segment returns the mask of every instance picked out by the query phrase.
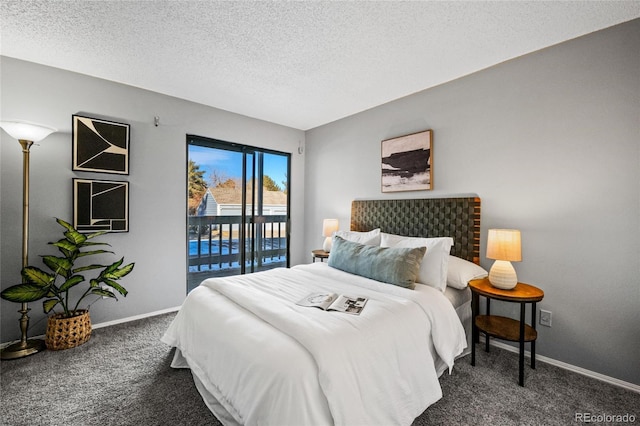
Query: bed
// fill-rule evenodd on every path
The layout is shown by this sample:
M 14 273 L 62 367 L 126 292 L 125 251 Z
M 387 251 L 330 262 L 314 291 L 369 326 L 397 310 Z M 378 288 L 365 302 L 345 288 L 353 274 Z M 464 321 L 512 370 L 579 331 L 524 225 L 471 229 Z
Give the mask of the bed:
M 423 256 L 424 249 L 415 245 L 419 238 L 430 238 L 426 253 L 436 253 L 444 242 L 451 240 L 454 246 L 446 247 L 446 263 L 464 265 L 450 269 L 457 281 L 467 279 L 469 265 L 473 274 L 479 273 L 480 200 L 476 197 L 405 200 L 357 200 L 352 203 L 350 230 L 336 236 L 328 263 L 316 263 L 225 278 L 207 279 L 190 293 L 161 341 L 177 349 L 171 367 L 191 369 L 196 386 L 210 410 L 225 425 L 249 424 L 308 425 L 410 424 L 429 406 L 442 397 L 438 376 L 453 368 L 455 359 L 465 353 L 470 335 L 470 295 L 465 283 L 454 286 L 439 287 L 435 284 L 391 285 L 358 272 L 363 260 L 371 256 L 383 274 L 389 274 L 390 265 L 406 265 L 406 256 Z M 300 306 L 295 303 L 311 293 L 328 291 L 366 298 L 367 303 L 359 316 Z M 423 277 L 424 261 L 414 266 L 397 268 L 403 283 Z M 363 240 L 377 236 L 379 243 L 367 244 Z M 379 253 L 392 256 L 391 260 L 380 260 Z M 347 256 L 350 250 L 360 250 L 358 256 Z

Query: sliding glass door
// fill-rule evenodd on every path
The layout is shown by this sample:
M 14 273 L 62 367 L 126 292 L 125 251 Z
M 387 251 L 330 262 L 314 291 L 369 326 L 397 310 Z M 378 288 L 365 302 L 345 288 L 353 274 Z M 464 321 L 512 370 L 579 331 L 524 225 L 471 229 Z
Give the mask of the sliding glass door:
M 290 154 L 194 136 L 187 136 L 188 156 L 188 220 L 187 233 L 188 255 L 188 292 L 203 280 L 210 277 L 243 274 L 289 265 L 289 196 Z

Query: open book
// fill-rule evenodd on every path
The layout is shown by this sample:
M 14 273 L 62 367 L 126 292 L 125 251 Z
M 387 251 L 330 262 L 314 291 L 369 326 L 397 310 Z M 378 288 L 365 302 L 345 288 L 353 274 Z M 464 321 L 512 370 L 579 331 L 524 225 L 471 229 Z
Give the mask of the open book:
M 312 293 L 300 300 L 297 304 L 302 306 L 317 307 L 327 311 L 337 311 L 355 315 L 359 315 L 366 303 L 368 299 L 363 297 L 355 297 L 343 295 L 339 295 L 334 293 Z

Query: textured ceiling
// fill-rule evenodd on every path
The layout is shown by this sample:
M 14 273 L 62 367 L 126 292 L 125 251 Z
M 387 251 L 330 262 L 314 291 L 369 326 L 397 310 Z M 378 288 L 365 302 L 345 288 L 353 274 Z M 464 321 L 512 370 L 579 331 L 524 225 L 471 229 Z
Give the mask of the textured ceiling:
M 640 17 L 640 1 L 570 1 L 464 2 L 459 1 L 373 2 L 133 1 L 2 1 L 0 5 L 1 54 L 127 84 L 299 129 L 306 130 L 457 78 L 524 54 L 616 24 Z

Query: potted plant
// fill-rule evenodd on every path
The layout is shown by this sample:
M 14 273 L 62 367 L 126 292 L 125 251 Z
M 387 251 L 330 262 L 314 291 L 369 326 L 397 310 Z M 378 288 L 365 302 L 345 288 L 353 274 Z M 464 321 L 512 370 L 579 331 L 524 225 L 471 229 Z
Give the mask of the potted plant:
M 134 263 L 122 266 L 123 258 L 109 265 L 93 264 L 78 267 L 74 266 L 78 259 L 113 252 L 101 249 L 94 249 L 95 246 L 108 246 L 108 243 L 91 241 L 93 238 L 107 233 L 103 231 L 86 235 L 79 232 L 70 224 L 60 219 L 55 220 L 64 228 L 64 238 L 49 244 L 57 247 L 63 256 L 44 255 L 40 257 L 51 272 L 46 272 L 34 266 L 26 266 L 22 270 L 23 283 L 9 287 L 0 293 L 0 297 L 13 302 L 28 303 L 43 299 L 43 307 L 45 314 L 53 313 L 48 319 L 45 341 L 47 348 L 55 350 L 75 347 L 88 341 L 91 335 L 91 324 L 88 307 L 80 308 L 81 302 L 90 295 L 98 296 L 99 300 L 104 297 L 116 299 L 116 292 L 124 296 L 129 292 L 116 281 L 133 271 Z M 83 291 L 76 286 L 88 280 L 81 272 L 99 270 L 97 277 L 89 279 L 87 288 Z M 82 291 L 73 301 L 70 293 L 73 288 L 75 293 Z M 53 310 L 58 307 L 62 310 L 59 313 Z

